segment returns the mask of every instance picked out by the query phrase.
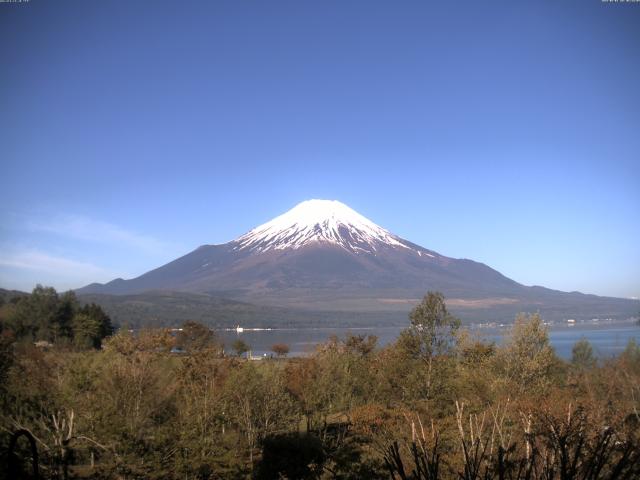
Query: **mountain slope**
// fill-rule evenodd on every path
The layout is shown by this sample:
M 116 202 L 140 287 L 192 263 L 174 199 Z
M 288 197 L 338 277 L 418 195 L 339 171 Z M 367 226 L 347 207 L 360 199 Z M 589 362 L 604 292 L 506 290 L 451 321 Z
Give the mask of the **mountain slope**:
M 638 303 L 621 299 L 593 301 L 596 297 L 523 286 L 485 265 L 471 260 L 449 258 L 399 237 L 372 222 L 340 202 L 321 200 L 303 202 L 284 214 L 250 231 L 233 241 L 220 245 L 205 245 L 180 258 L 131 280 L 117 279 L 104 285 L 93 284 L 78 290 L 80 294 L 132 295 L 155 290 L 215 295 L 255 304 L 323 311 L 390 311 L 407 310 L 409 305 L 429 290 L 441 290 L 450 301 L 472 309 L 495 307 L 517 310 L 525 306 L 543 310 L 554 304 L 563 311 L 575 311 L 588 304 L 592 315 L 601 314 L 594 306 L 607 304 L 606 312 L 624 315 L 635 313 Z

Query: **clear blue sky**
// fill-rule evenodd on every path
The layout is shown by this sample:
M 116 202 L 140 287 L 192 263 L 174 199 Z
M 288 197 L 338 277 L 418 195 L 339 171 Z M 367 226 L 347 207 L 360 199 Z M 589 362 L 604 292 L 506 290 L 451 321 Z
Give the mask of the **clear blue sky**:
M 478 259 L 521 283 L 625 297 L 640 296 L 640 4 L 603 3 L 599 0 L 407 2 L 375 1 L 35 1 L 0 4 L 0 286 L 30 290 L 37 281 L 63 289 L 114 278 L 137 276 L 202 244 L 226 242 L 308 198 L 338 199 L 396 234 L 448 256 Z

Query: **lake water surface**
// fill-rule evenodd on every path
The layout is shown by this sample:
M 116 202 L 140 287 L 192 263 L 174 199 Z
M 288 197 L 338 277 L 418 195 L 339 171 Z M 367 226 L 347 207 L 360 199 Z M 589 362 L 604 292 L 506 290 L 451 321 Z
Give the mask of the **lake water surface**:
M 318 344 L 324 342 L 333 335 L 343 338 L 349 333 L 356 335 L 376 335 L 380 346 L 386 345 L 396 340 L 399 333 L 404 327 L 389 327 L 329 328 L 289 328 L 262 330 L 250 330 L 246 328 L 242 333 L 231 330 L 218 331 L 224 342 L 226 350 L 230 350 L 231 343 L 239 338 L 251 346 L 253 356 L 271 355 L 271 346 L 277 343 L 284 343 L 290 346 L 290 356 L 301 356 L 311 354 Z M 640 344 L 640 325 L 629 321 L 623 322 L 601 321 L 599 322 L 583 322 L 570 326 L 564 323 L 549 326 L 549 334 L 551 343 L 560 357 L 567 359 L 571 357 L 571 351 L 574 343 L 583 337 L 590 342 L 598 358 L 607 358 L 621 353 L 630 339 L 635 338 Z M 509 327 L 484 327 L 472 326 L 468 328 L 474 333 L 489 341 L 502 342 Z

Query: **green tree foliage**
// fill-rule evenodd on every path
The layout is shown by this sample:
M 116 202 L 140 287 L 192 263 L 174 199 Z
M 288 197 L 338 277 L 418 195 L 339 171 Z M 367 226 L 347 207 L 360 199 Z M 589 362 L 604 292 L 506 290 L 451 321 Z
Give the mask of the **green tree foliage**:
M 100 346 L 101 336 L 101 326 L 98 319 L 85 313 L 78 313 L 72 318 L 73 337 L 73 341 L 76 346 L 82 348 L 97 348 Z
M 455 345 L 456 334 L 460 325 L 460 320 L 450 314 L 447 309 L 443 294 L 438 292 L 428 292 L 419 304 L 414 307 L 409 315 L 411 324 L 409 328 L 401 332 L 397 342 L 399 348 L 411 358 L 421 361 L 425 367 L 425 383 L 427 395 L 431 394 L 433 379 L 435 360 L 437 356 L 443 356 L 451 353 Z
M 99 330 L 98 335 L 101 340 L 113 334 L 114 330 L 115 330 L 110 318 L 99 305 L 93 303 L 85 305 L 79 309 L 79 313 L 87 315 L 95 320 L 99 326 Z
M 100 348 L 102 339 L 112 334 L 113 330 L 110 319 L 98 305 L 92 304 L 81 307 L 74 293 L 69 291 L 59 296 L 54 288 L 37 285 L 30 295 L 18 297 L 3 309 L 1 320 L 3 330 L 11 331 L 17 340 L 23 340 L 29 342 L 40 340 L 57 344 L 72 343 L 81 348 Z
M 464 330 L 459 333 L 457 341 L 457 360 L 454 372 L 450 372 L 449 377 L 454 384 L 458 395 L 463 398 L 482 404 L 489 403 L 494 395 L 492 385 L 486 381 L 495 376 L 494 367 L 496 355 L 499 349 L 494 342 L 489 342 L 478 336 Z
M 596 363 L 596 360 L 594 356 L 592 347 L 589 341 L 585 338 L 580 338 L 574 345 L 572 349 L 572 357 L 571 362 L 573 366 L 579 369 L 586 369 L 594 367 Z
M 74 292 L 70 291 L 58 296 L 57 305 L 55 306 L 56 310 L 49 328 L 51 332 L 49 340 L 55 343 L 60 339 L 73 339 L 74 335 L 74 317 L 79 308 L 79 304 Z M 54 293 L 56 291 L 52 289 Z
M 427 363 L 431 361 L 436 355 L 442 355 L 450 352 L 455 343 L 455 335 L 460 325 L 460 320 L 450 314 L 447 309 L 443 295 L 438 292 L 428 292 L 420 303 L 413 308 L 409 315 L 411 326 L 402 332 L 399 341 L 399 346 L 412 356 L 421 359 Z
M 547 330 L 540 315 L 536 313 L 531 315 L 523 314 L 518 315 L 499 357 L 497 359 L 509 382 L 517 387 L 521 391 L 542 391 L 549 385 L 553 377 L 552 373 L 557 361 L 554 351 L 550 344 Z
M 625 362 L 633 369 L 637 372 L 640 372 L 640 346 L 635 339 L 636 338 L 631 338 L 628 342 L 624 350 L 621 355 L 622 360 Z
M 65 313 L 65 309 L 60 307 L 60 300 L 55 289 L 39 285 L 34 288 L 31 295 L 19 298 L 10 311 L 6 314 L 6 329 L 11 330 L 18 339 L 25 339 L 29 341 L 43 340 L 54 341 L 56 336 L 68 332 L 60 328 L 61 325 L 66 325 L 70 318 L 57 318 L 57 315 Z

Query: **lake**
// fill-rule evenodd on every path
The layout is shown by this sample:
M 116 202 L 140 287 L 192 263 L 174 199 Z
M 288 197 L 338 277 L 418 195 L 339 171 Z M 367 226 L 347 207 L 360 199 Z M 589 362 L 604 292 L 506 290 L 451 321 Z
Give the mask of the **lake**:
M 388 327 L 328 328 L 280 328 L 256 330 L 245 329 L 240 333 L 233 330 L 218 330 L 218 335 L 223 339 L 226 349 L 230 350 L 231 343 L 239 338 L 251 346 L 253 356 L 271 355 L 271 346 L 277 343 L 287 344 L 290 348 L 290 356 L 303 356 L 312 353 L 318 344 L 324 342 L 333 334 L 343 339 L 349 332 L 355 335 L 377 335 L 379 345 L 383 346 L 395 341 L 399 333 L 405 327 Z M 569 325 L 565 323 L 559 323 L 549 326 L 549 334 L 551 343 L 560 357 L 570 359 L 573 344 L 583 337 L 590 342 L 598 358 L 607 358 L 618 354 L 623 351 L 629 340 L 633 338 L 640 342 L 640 326 L 632 321 L 616 322 L 603 320 L 598 322 L 587 321 Z M 501 343 L 509 326 L 495 327 L 473 326 L 464 327 L 487 340 Z

